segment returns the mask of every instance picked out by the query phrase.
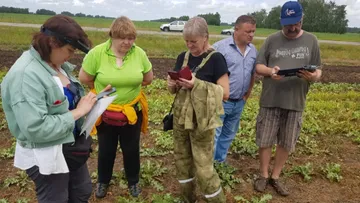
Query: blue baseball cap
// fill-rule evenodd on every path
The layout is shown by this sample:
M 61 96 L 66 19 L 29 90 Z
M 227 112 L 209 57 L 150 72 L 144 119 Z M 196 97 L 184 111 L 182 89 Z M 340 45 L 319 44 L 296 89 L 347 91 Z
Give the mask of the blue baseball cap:
M 288 1 L 282 6 L 281 13 L 280 22 L 282 26 L 291 25 L 295 24 L 301 21 L 303 15 L 303 11 L 302 7 L 300 3 L 296 1 Z

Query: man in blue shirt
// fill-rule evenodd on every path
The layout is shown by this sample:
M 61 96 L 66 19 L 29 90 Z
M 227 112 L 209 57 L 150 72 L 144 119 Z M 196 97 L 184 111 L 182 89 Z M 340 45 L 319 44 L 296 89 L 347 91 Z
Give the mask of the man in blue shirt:
M 233 36 L 214 43 L 213 47 L 225 57 L 230 74 L 229 78 L 230 82 L 230 96 L 228 100 L 223 102 L 223 105 L 225 113 L 221 118 L 223 122 L 223 126 L 216 129 L 216 133 L 214 143 L 215 147 L 214 156 L 215 161 L 220 162 L 224 162 L 226 158 L 228 150 L 239 128 L 241 114 L 247 99 L 249 97 L 255 81 L 255 64 L 257 53 L 255 46 L 251 43 L 253 39 L 256 28 L 256 22 L 254 18 L 246 15 L 241 15 L 236 21 Z

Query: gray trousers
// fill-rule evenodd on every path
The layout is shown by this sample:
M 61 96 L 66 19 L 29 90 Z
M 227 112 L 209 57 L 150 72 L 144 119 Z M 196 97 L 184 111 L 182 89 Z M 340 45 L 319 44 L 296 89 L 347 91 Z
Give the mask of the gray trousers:
M 39 168 L 36 166 L 26 170 L 27 175 L 34 181 L 36 188 L 37 198 L 39 203 L 87 203 L 91 195 L 92 191 L 92 185 L 91 180 L 88 169 L 86 164 L 75 171 L 71 171 L 68 173 L 45 175 L 39 174 Z

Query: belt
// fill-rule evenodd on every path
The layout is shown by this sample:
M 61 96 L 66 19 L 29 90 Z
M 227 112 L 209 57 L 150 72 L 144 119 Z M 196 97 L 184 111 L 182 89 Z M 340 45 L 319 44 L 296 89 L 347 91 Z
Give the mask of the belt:
M 235 99 L 231 98 L 230 98 L 226 101 L 234 102 L 238 102 L 242 100 L 242 98 Z

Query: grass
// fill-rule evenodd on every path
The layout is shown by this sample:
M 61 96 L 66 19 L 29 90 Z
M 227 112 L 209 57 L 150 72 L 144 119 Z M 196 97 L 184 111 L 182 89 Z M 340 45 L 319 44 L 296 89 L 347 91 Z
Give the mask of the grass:
M 0 22 L 24 23 L 37 24 L 42 24 L 51 16 L 44 15 L 22 14 L 0 13 Z M 348 41 L 355 42 L 360 42 L 360 34 L 356 33 L 337 34 L 329 33 L 312 33 L 322 40 Z M 82 26 L 102 28 L 107 28 L 112 24 L 113 19 L 94 18 L 82 17 L 72 17 Z M 162 23 L 161 22 L 139 21 L 133 21 L 138 30 L 159 31 L 159 28 Z M 278 30 L 262 28 L 258 28 L 255 35 L 259 37 L 266 37 Z M 221 30 L 228 29 L 233 26 L 209 26 L 209 32 L 212 34 L 220 34 Z
M 139 34 L 136 41 L 136 44 L 145 50 L 150 58 L 176 58 L 178 54 L 186 49 L 185 44 L 181 36 L 164 35 L 155 35 Z M 360 58 L 358 57 L 360 52 L 360 46 L 346 45 L 320 44 L 321 56 L 324 63 L 336 65 L 356 65 L 360 64 Z M 28 48 L 31 41 L 31 35 L 39 30 L 35 28 L 12 27 L 0 26 L 0 48 L 11 50 L 24 50 Z M 108 39 L 107 33 L 103 32 L 89 31 L 88 34 L 94 45 L 100 44 Z M 254 43 L 258 50 L 262 46 L 263 40 L 254 40 Z M 214 43 L 219 38 L 210 38 L 210 43 Z

